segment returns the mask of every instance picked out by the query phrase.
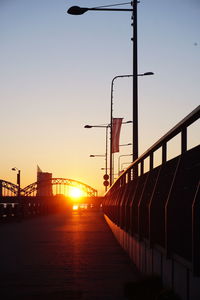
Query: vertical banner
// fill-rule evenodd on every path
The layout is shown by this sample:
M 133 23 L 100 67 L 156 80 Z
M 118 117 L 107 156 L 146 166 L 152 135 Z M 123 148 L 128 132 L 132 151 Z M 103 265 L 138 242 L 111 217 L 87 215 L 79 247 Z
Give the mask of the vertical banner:
M 113 118 L 112 127 L 112 153 L 119 152 L 119 142 L 121 127 L 123 118 Z

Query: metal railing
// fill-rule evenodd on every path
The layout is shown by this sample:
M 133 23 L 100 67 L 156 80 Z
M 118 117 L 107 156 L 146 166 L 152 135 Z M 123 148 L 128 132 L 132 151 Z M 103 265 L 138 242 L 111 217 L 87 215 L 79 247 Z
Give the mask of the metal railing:
M 167 160 L 167 143 L 171 140 L 176 136 L 181 133 L 181 154 L 182 154 L 187 151 L 187 128 L 196 121 L 200 118 L 200 105 L 188 115 L 180 122 L 168 132 L 154 144 L 135 161 L 129 166 L 125 172 L 121 174 L 121 175 L 113 185 L 113 186 L 120 185 L 120 186 L 124 184 L 124 183 L 128 183 L 131 180 L 133 180 L 133 173 L 134 168 L 138 168 L 138 173 L 136 173 L 141 175 L 144 174 L 144 160 L 148 158 L 149 156 L 149 170 L 152 170 L 154 165 L 154 154 L 160 147 L 162 151 L 162 164 L 166 162 Z M 111 189 L 112 191 L 112 186 Z
M 174 256 L 178 257 L 187 264 L 194 273 L 200 275 L 200 259 L 198 254 L 200 250 L 200 242 L 199 238 L 200 232 L 200 191 L 199 187 L 200 177 L 200 144 L 188 150 L 188 136 L 187 131 L 188 127 L 197 121 L 200 116 L 200 106 L 199 106 L 174 127 L 127 168 L 110 188 L 105 195 L 105 199 L 103 203 L 103 211 L 111 221 L 128 234 L 139 240 L 145 240 L 152 247 L 160 247 L 167 256 Z M 167 159 L 168 142 L 180 134 L 181 149 L 180 154 L 172 159 Z M 161 148 L 161 165 L 155 166 L 154 156 L 155 152 Z M 148 171 L 144 171 L 144 161 L 149 158 L 149 166 Z

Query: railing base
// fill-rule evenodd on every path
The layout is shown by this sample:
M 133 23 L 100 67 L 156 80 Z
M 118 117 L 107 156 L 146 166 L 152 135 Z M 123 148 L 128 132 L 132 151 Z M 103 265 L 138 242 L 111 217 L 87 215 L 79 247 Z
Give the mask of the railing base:
M 175 293 L 179 296 L 181 300 L 195 300 L 200 299 L 200 277 L 195 277 L 192 272 L 192 267 L 187 262 L 182 260 L 177 257 L 173 257 L 167 258 L 166 253 L 163 249 L 155 246 L 150 248 L 148 241 L 139 240 L 123 230 L 109 219 L 106 215 L 104 215 L 105 219 L 117 240 L 122 247 L 129 255 L 134 264 L 135 264 L 140 272 L 146 275 L 158 275 L 162 280 L 163 284 L 166 288 L 173 289 Z

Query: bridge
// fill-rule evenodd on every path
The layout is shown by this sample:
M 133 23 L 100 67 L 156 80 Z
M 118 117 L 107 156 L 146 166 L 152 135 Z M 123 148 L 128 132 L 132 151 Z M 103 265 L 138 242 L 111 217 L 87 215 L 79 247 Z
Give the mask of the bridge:
M 42 194 L 42 196 L 51 196 L 54 194 L 61 194 L 67 195 L 68 190 L 66 189 L 69 187 L 74 187 L 81 190 L 84 194 L 86 196 L 93 196 L 93 197 L 97 196 L 97 190 L 86 184 L 76 180 L 63 178 L 52 178 L 48 180 L 38 181 L 33 183 L 20 190 L 20 195 L 25 196 L 35 196 L 39 194 Z M 16 196 L 18 193 L 18 185 L 16 185 L 10 182 L 4 180 L 0 180 L 0 197 L 5 196 Z M 55 193 L 53 191 L 52 187 L 56 187 L 55 192 Z
M 12 183 L 4 180 L 0 180 L 0 218 L 2 218 L 6 221 L 11 220 L 15 218 L 24 218 L 37 215 L 42 215 L 54 211 L 63 210 L 61 209 L 71 210 L 74 202 L 88 206 L 99 207 L 102 201 L 102 197 L 98 197 L 98 193 L 97 190 L 86 184 L 76 180 L 63 178 L 51 178 L 51 179 L 39 181 L 33 183 L 27 186 L 19 191 L 19 186 Z M 80 198 L 78 197 L 72 200 L 70 196 L 70 188 L 74 188 L 75 192 L 77 191 L 81 193 Z
M 59 200 L 54 196 L 38 196 L 39 183 L 34 183 L 25 188 L 20 192 L 24 195 L 19 198 L 19 215 L 26 202 L 22 199 L 28 199 L 25 211 L 38 210 L 43 215 L 40 207 L 49 206 L 45 211 L 45 217 L 39 218 L 37 222 L 33 218 L 26 225 L 26 221 L 21 223 L 18 235 L 23 231 L 23 242 L 16 241 L 21 252 L 26 231 L 25 227 L 29 227 L 35 239 L 28 238 L 34 246 L 34 242 L 45 244 L 39 250 L 46 251 L 42 256 L 46 263 L 45 267 L 50 272 L 56 272 L 56 263 L 51 269 L 44 255 L 49 255 L 65 268 L 69 265 L 63 252 L 63 257 L 58 259 L 52 254 L 56 240 L 65 247 L 55 232 L 59 230 L 62 241 L 66 239 L 69 247 L 75 238 L 78 244 L 70 248 L 72 252 L 70 258 L 75 264 L 68 269 L 77 280 L 81 290 L 76 291 L 76 295 L 72 294 L 70 299 L 80 299 L 87 289 L 91 298 L 83 297 L 83 299 L 124 299 L 122 295 L 117 298 L 120 292 L 115 289 L 123 283 L 119 279 L 120 269 L 113 268 L 110 274 L 110 284 L 114 290 L 106 295 L 107 285 L 103 293 L 99 287 L 103 276 L 109 272 L 105 267 L 100 267 L 99 262 L 109 264 L 105 257 L 109 257 L 111 261 L 115 251 L 110 244 L 111 236 L 105 241 L 103 234 L 105 228 L 102 221 L 102 214 L 114 235 L 134 265 L 132 276 L 129 272 L 130 263 L 126 260 L 122 267 L 119 256 L 119 268 L 124 267 L 122 271 L 125 280 L 134 282 L 143 275 L 151 280 L 156 277 L 160 280 L 155 293 L 162 293 L 164 298 L 155 294 L 153 299 L 169 299 L 196 300 L 200 299 L 200 197 L 199 189 L 200 183 L 200 144 L 188 149 L 188 143 L 190 128 L 199 122 L 200 112 L 200 105 L 160 139 L 124 171 L 106 193 L 102 202 L 103 206 L 99 216 L 86 213 L 81 220 L 81 215 L 63 216 L 63 206 L 59 206 Z M 1 180 L 1 199 L 7 197 L 9 205 L 16 197 L 17 186 Z M 180 154 L 169 160 L 168 149 L 169 144 L 176 136 L 180 136 Z M 60 184 L 69 185 L 76 184 L 73 180 L 55 178 L 51 180 L 48 185 L 57 187 L 57 194 L 63 193 Z M 36 266 L 30 263 L 32 257 L 26 258 L 32 272 L 28 273 L 33 280 L 35 274 L 40 273 L 40 254 L 36 253 Z M 10 279 L 8 274 L 13 272 L 13 267 L 8 263 L 9 267 L 4 265 L 6 274 L 4 290 L 7 294 Z M 129 299 L 134 299 L 134 294 L 138 291 L 133 282 L 129 287 L 129 293 L 125 293 Z M 89 197 L 97 197 L 96 191 L 87 185 L 82 185 Z M 37 239 L 34 232 L 34 227 L 39 228 L 46 228 L 45 233 Z M 15 226 L 8 228 L 6 224 L 0 231 L 11 232 L 15 237 Z M 91 247 L 95 251 L 90 253 L 96 263 L 92 262 L 87 256 L 82 257 L 83 253 L 87 253 Z M 9 262 L 11 258 L 5 245 L 4 251 L 5 261 Z M 97 280 L 96 293 L 88 281 L 92 279 Z M 16 293 L 30 295 L 22 289 L 15 287 Z M 39 295 L 41 291 L 34 292 L 36 288 L 31 285 L 31 294 Z M 60 280 L 64 280 L 66 275 L 59 271 Z M 9 191 L 14 196 L 5 196 L 4 189 Z M 55 236 L 55 241 L 49 240 L 50 232 Z M 57 211 L 53 225 L 48 225 Z M 96 270 L 92 277 L 90 273 L 91 266 Z M 160 156 L 160 162 L 156 162 L 157 152 Z M 78 251 L 77 245 L 81 247 L 82 253 Z M 41 282 L 37 281 L 38 286 L 45 281 L 41 279 Z M 30 199 L 36 199 L 33 206 Z M 81 284 L 75 271 L 80 275 Z M 8 239 L 7 247 L 12 243 Z M 50 244 L 49 248 L 45 246 L 46 242 Z M 83 265 L 89 260 L 89 265 Z M 99 292 L 103 298 L 98 298 Z M 145 298 L 138 299 L 148 299 L 147 293 Z M 109 247 L 113 249 L 110 254 Z M 23 251 L 21 260 L 23 264 Z M 65 230 L 66 236 L 62 237 Z M 139 292 L 144 296 L 144 291 Z M 169 298 L 176 296 L 180 298 Z M 72 238 L 71 242 L 68 233 Z M 79 225 L 84 221 L 84 225 Z M 91 222 L 91 227 L 87 225 Z M 86 237 L 86 232 L 90 235 Z

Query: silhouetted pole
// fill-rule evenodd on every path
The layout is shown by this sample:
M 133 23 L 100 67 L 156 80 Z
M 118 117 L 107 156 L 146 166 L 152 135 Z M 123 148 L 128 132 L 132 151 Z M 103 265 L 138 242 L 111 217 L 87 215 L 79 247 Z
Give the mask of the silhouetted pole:
M 137 0 L 133 0 L 133 1 L 129 3 L 132 5 L 132 9 L 120 9 L 106 8 L 108 7 L 126 4 L 130 4 L 128 3 L 122 3 L 91 8 L 81 7 L 77 6 L 73 6 L 68 9 L 68 14 L 76 15 L 80 15 L 90 10 L 99 11 L 131 11 L 132 13 L 133 38 L 133 93 L 133 152 L 132 150 L 133 156 L 133 161 L 137 159 L 138 157 L 138 81 L 137 77 L 138 69 L 137 44 L 137 5 L 138 1 Z M 111 139 L 110 162 L 110 186 L 112 183 L 112 116 L 111 118 Z M 138 172 L 136 168 L 135 169 L 135 175 L 137 176 Z M 111 102 L 111 117 L 112 115 L 112 100 Z M 111 93 L 111 100 L 112 98 L 112 91 Z
M 109 126 L 106 127 L 106 159 L 105 166 L 106 176 L 108 172 L 108 128 L 110 127 L 110 123 Z M 105 191 L 107 191 L 107 186 L 105 186 Z
M 113 163 L 112 142 L 113 144 L 113 103 L 113 93 L 114 81 L 119 78 L 126 78 L 133 77 L 133 85 L 135 81 L 134 77 L 135 78 L 136 76 L 136 87 L 137 85 L 137 77 L 140 76 L 145 76 L 154 75 L 154 73 L 152 72 L 147 72 L 143 73 L 134 75 L 129 74 L 127 75 L 120 75 L 116 76 L 112 79 L 111 86 L 111 99 L 110 118 L 110 125 L 111 123 L 110 130 L 110 186 L 112 185 Z M 138 124 L 135 125 L 135 119 L 131 120 L 133 121 L 124 122 L 121 124 L 128 123 L 133 123 L 133 143 L 132 145 L 134 150 L 134 143 L 136 143 L 138 145 L 138 134 L 135 134 L 135 132 L 136 128 L 138 133 Z M 138 113 L 136 109 L 135 111 L 134 104 L 136 102 L 136 108 L 137 106 L 137 98 L 138 97 L 134 98 L 135 96 L 133 92 L 133 118 L 136 118 L 136 122 L 138 122 L 138 116 L 137 118 Z M 137 158 L 138 156 L 138 146 L 137 147 Z M 133 157 L 136 157 L 136 154 L 132 154 Z M 135 141 L 136 139 L 137 141 L 137 142 Z M 137 92 L 136 95 L 138 94 Z
M 17 177 L 18 191 L 18 198 L 21 194 L 20 192 L 21 188 L 21 179 L 20 174 L 21 176 L 21 172 L 22 171 L 18 170 Z
M 105 160 L 105 168 L 106 174 L 104 175 L 108 175 L 108 129 L 110 126 L 110 124 L 106 125 L 85 125 L 84 128 L 94 128 L 92 127 L 101 128 L 106 128 L 106 141 L 105 145 L 106 143 Z M 106 186 L 105 186 L 105 190 L 106 192 L 108 187 Z
M 134 75 L 118 75 L 113 78 L 111 82 L 111 100 L 110 117 L 110 186 L 111 186 L 113 182 L 112 178 L 113 172 L 113 154 L 112 150 L 113 138 L 113 106 L 113 93 L 114 81 L 118 78 L 131 77 Z M 131 123 L 131 121 L 127 121 L 129 122 L 122 122 L 123 124 L 126 123 Z
M 138 71 L 138 63 L 137 44 L 137 0 L 133 0 L 132 2 L 133 10 L 132 16 L 133 20 L 132 24 L 133 28 L 133 143 L 132 147 L 133 147 L 132 151 L 133 155 L 133 161 L 135 161 L 138 157 L 138 75 L 137 77 Z M 136 176 L 138 175 L 138 171 L 136 167 L 134 172 Z

